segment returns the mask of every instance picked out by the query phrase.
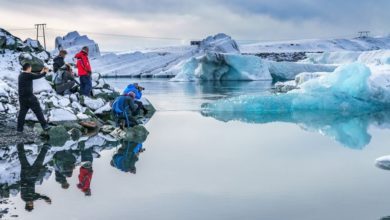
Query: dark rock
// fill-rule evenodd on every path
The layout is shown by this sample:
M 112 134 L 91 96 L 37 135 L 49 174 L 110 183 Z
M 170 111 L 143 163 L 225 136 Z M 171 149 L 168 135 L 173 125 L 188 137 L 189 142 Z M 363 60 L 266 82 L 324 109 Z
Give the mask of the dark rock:
M 74 128 L 70 130 L 70 135 L 73 141 L 76 141 L 81 138 L 82 134 L 81 130 L 77 129 L 78 128 Z
M 49 130 L 48 134 L 49 136 L 49 143 L 54 146 L 63 146 L 70 137 L 70 136 L 64 126 L 60 125 L 53 127 Z
M 146 140 L 149 133 L 145 127 L 140 125 L 138 125 L 133 127 L 127 128 L 125 130 L 126 134 L 125 138 L 126 140 L 130 140 L 137 143 L 142 143 Z
M 19 61 L 22 66 L 27 63 L 31 64 L 32 66 L 32 72 L 39 72 L 43 69 L 44 65 L 44 62 L 40 59 L 30 53 L 21 53 L 19 56 Z

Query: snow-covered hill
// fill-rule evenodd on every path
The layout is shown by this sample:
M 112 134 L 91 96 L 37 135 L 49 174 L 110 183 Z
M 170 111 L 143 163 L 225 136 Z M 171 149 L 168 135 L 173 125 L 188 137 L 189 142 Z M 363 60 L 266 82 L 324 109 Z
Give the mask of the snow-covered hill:
M 390 49 L 390 37 L 360 37 L 362 38 L 344 39 L 333 39 L 321 40 L 317 39 L 301 40 L 286 41 L 266 42 L 240 45 L 241 52 L 250 54 L 267 53 L 309 52 L 320 52 L 343 51 L 364 51 L 384 49 Z

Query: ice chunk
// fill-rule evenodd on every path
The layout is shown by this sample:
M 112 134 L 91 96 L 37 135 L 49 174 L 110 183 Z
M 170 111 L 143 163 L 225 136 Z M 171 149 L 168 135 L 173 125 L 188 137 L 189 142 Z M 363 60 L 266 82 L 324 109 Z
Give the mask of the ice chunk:
M 268 70 L 267 64 L 257 57 L 248 55 L 228 54 L 208 53 L 205 55 L 197 58 L 193 58 L 183 64 L 181 72 L 176 77 L 171 80 L 175 81 L 213 80 L 272 80 L 271 76 Z
M 253 96 L 243 96 L 220 100 L 203 106 L 204 111 L 220 112 L 243 112 L 263 114 L 273 114 L 288 113 L 298 111 L 313 111 L 340 112 L 348 113 L 355 112 L 366 112 L 382 110 L 388 108 L 390 103 L 388 96 L 383 96 L 383 90 L 379 89 L 373 91 L 372 87 L 368 85 L 369 78 L 371 74 L 370 68 L 362 64 L 354 63 L 337 68 L 334 72 L 312 80 L 302 84 L 299 90 L 294 90 L 288 93 L 279 95 Z
M 383 156 L 377 159 L 376 158 L 375 164 L 377 167 L 385 170 L 390 170 L 390 155 L 386 155 L 388 156 Z
M 269 64 L 269 71 L 272 76 L 275 80 L 293 80 L 299 73 L 306 72 L 333 72 L 336 68 L 336 66 L 328 65 L 315 64 L 305 63 L 283 62 L 277 62 L 269 61 L 268 66 Z

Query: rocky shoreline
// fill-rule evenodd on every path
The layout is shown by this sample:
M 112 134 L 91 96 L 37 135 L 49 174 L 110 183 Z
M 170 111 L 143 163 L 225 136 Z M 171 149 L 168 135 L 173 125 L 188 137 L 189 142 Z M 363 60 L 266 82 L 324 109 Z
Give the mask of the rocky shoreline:
M 74 141 L 87 134 L 102 132 L 109 134 L 114 138 L 125 138 L 131 136 L 142 130 L 145 135 L 147 133 L 146 129 L 130 129 L 123 131 L 118 131 L 115 127 L 115 123 L 111 111 L 111 104 L 120 93 L 120 91 L 106 83 L 99 73 L 93 73 L 93 97 L 85 97 L 77 93 L 63 96 L 56 94 L 52 86 L 52 74 L 48 74 L 45 78 L 34 81 L 34 92 L 38 99 L 45 116 L 48 121 L 53 127 L 47 132 L 43 132 L 39 125 L 35 116 L 32 112 L 28 113 L 26 119 L 27 123 L 25 132 L 21 135 L 16 135 L 16 118 L 19 106 L 18 104 L 17 79 L 21 66 L 25 63 L 30 63 L 33 67 L 33 71 L 38 71 L 45 66 L 51 67 L 52 62 L 52 58 L 49 52 L 45 51 L 38 41 L 30 40 L 23 41 L 0 28 L 0 131 L 1 135 L 0 140 L 0 146 L 4 146 L 13 145 L 18 142 L 33 143 L 41 141 L 48 141 L 58 146 L 71 139 Z M 152 116 L 155 110 L 151 103 L 146 99 L 141 99 L 149 113 L 140 117 L 139 120 L 140 127 Z

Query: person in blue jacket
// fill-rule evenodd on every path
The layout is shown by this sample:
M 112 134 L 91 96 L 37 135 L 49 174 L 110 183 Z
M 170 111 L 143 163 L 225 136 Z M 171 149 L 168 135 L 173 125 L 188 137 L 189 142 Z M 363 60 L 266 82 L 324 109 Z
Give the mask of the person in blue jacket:
M 136 103 L 138 107 L 138 111 L 142 110 L 145 116 L 148 112 L 148 111 L 144 106 L 141 100 L 142 96 L 142 91 L 146 89 L 145 88 L 141 86 L 137 83 L 133 83 L 135 84 L 129 84 L 125 89 L 123 93 L 126 94 L 130 92 L 133 92 L 135 95 L 135 101 L 134 99 L 135 105 Z
M 127 127 L 133 126 L 138 124 L 138 122 L 132 117 L 139 114 L 139 109 L 137 104 L 135 104 L 135 96 L 136 96 L 134 92 L 130 91 L 130 92 L 125 93 L 122 95 L 117 97 L 112 106 L 112 110 L 116 118 L 117 124 L 124 119 L 126 119 L 126 127 Z M 122 125 L 122 127 L 125 127 L 125 126 Z
M 122 141 L 122 146 L 121 146 L 113 157 L 110 163 L 111 165 L 112 166 L 123 172 L 128 173 L 136 174 L 136 167 L 135 165 L 139 158 L 140 153 L 144 152 L 145 150 L 142 143 L 137 143 L 129 141 L 123 140 Z

